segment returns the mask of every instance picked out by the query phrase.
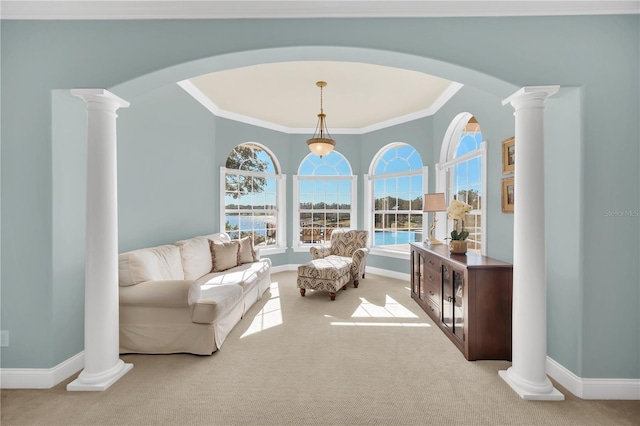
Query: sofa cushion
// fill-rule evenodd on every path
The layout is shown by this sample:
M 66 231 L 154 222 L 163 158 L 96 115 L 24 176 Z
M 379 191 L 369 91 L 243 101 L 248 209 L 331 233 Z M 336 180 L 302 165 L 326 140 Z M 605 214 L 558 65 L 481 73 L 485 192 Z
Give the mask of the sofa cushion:
M 196 323 L 210 324 L 222 317 L 236 305 L 241 302 L 243 295 L 243 291 L 241 287 L 236 285 L 202 285 L 200 299 L 193 307 L 192 317 L 192 321 Z
M 212 267 L 211 272 L 220 272 L 229 269 L 238 265 L 239 249 L 239 243 L 237 240 L 226 242 L 216 242 L 209 240 L 212 263 Z
M 221 274 L 210 274 L 211 278 L 201 285 L 203 286 L 214 285 L 236 285 L 242 288 L 244 293 L 247 293 L 257 285 L 258 277 L 256 271 L 248 269 L 243 270 L 238 270 L 233 272 L 227 271 Z
M 258 260 L 258 257 L 254 247 L 253 236 L 248 236 L 238 240 L 240 245 L 238 259 L 238 264 L 252 263 Z
M 200 236 L 185 240 L 178 241 L 174 244 L 180 248 L 180 251 L 185 279 L 190 280 L 195 280 L 200 277 L 209 273 L 212 269 L 212 258 L 210 249 L 209 240 L 205 237 Z
M 224 283 L 231 283 L 231 281 L 235 281 L 242 275 L 231 275 L 240 272 L 242 272 L 246 278 L 251 274 L 255 274 L 260 281 L 264 276 L 270 272 L 271 266 L 271 259 L 267 258 L 257 260 L 257 262 L 242 264 L 233 268 L 220 272 L 213 272 L 201 277 L 196 280 L 199 284 L 215 283 L 219 284 Z M 227 274 L 231 276 L 227 279 Z
M 130 286 L 142 282 L 156 280 L 185 280 L 181 260 L 179 247 L 172 245 L 164 245 L 155 247 L 136 250 L 120 254 L 119 257 L 119 282 L 121 286 Z

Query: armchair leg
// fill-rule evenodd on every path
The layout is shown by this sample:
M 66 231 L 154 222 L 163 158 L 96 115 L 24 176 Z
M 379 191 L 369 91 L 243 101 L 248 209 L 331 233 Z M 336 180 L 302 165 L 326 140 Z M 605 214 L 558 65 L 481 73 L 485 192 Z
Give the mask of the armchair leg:
M 302 297 L 306 296 L 305 295 L 306 289 L 302 288 L 299 289 L 299 290 Z
M 354 282 L 353 283 L 355 288 L 358 288 L 359 282 L 359 280 L 358 279 L 354 279 Z

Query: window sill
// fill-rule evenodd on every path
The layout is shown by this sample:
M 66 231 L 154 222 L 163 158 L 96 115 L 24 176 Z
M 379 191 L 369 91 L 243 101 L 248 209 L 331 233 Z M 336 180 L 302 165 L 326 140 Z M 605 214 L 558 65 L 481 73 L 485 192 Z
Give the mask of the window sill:
M 388 257 L 401 259 L 408 260 L 410 259 L 410 253 L 407 251 L 401 251 L 385 249 L 378 247 L 371 247 L 369 254 L 374 255 Z
M 286 253 L 286 248 L 282 247 L 271 247 L 269 248 L 260 248 L 258 249 L 260 256 L 264 256 L 280 254 Z
M 330 245 L 328 244 L 321 244 L 319 243 L 317 244 L 298 245 L 292 247 L 293 252 L 302 252 L 309 253 L 311 247 L 330 247 Z

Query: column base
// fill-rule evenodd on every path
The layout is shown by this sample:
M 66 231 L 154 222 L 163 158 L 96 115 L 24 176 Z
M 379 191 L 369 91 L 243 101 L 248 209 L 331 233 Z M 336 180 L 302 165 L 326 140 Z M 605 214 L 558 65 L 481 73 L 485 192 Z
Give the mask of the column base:
M 109 388 L 114 383 L 130 370 L 133 368 L 133 364 L 125 363 L 121 360 L 117 360 L 120 361 L 112 368 L 99 374 L 88 375 L 84 369 L 78 377 L 67 385 L 67 391 L 103 391 Z
M 548 378 L 547 377 L 546 382 L 541 386 L 522 381 L 522 380 L 510 373 L 511 367 L 510 369 L 498 371 L 500 376 L 522 399 L 527 400 L 561 401 L 565 399 L 563 394 L 556 390 Z

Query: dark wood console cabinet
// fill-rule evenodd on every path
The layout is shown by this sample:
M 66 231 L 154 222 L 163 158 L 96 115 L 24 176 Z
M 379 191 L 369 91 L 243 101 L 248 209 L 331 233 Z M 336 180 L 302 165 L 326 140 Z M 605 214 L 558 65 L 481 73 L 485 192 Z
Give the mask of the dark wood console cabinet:
M 461 255 L 450 254 L 448 245 L 428 246 L 422 243 L 411 243 L 411 295 L 463 354 L 467 360 L 511 360 L 512 320 L 512 265 L 474 253 L 468 253 Z

